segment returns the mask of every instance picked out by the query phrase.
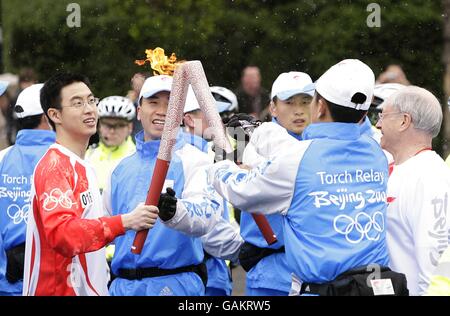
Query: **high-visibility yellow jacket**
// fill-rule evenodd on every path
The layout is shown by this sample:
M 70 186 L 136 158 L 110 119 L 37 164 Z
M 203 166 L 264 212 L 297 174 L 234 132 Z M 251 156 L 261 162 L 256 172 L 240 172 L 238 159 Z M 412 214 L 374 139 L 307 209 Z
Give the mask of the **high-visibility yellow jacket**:
M 88 149 L 86 153 L 86 160 L 90 162 L 94 169 L 97 175 L 99 187 L 102 191 L 106 184 L 107 179 L 111 171 L 121 159 L 135 152 L 136 147 L 131 138 L 132 137 L 128 137 L 126 141 L 122 145 L 115 147 L 108 147 L 100 141 L 97 146 L 93 146 Z
M 440 262 L 431 280 L 427 295 L 432 296 L 450 296 L 450 248 L 448 248 L 441 257 Z

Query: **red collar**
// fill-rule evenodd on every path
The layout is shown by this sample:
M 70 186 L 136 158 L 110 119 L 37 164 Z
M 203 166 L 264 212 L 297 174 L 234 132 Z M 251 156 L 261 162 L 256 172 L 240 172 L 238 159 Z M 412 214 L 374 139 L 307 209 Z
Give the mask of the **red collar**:
M 432 151 L 432 148 L 431 147 L 428 147 L 424 148 L 418 151 L 414 156 L 416 156 L 421 153 L 425 151 Z

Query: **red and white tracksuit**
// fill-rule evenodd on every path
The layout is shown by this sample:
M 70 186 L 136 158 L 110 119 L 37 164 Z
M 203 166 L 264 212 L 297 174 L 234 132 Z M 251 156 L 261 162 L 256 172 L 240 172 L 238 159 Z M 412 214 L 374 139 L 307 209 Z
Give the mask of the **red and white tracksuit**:
M 109 276 L 104 250 L 104 246 L 113 240 L 116 236 L 124 234 L 124 227 L 120 216 L 110 217 L 105 217 L 99 190 L 93 169 L 84 161 L 64 147 L 58 144 L 53 144 L 35 168 L 31 197 L 32 207 L 28 219 L 25 259 L 24 286 L 23 295 L 108 295 L 107 284 Z

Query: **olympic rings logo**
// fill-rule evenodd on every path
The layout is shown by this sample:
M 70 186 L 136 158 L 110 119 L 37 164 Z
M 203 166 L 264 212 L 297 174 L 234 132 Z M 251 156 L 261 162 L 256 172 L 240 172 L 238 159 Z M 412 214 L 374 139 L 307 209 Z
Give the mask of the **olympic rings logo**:
M 51 190 L 50 194 L 44 193 L 45 199 L 43 203 L 43 208 L 47 211 L 52 211 L 58 207 L 59 206 L 66 209 L 70 209 L 75 204 L 68 195 L 72 192 L 69 190 L 64 193 L 58 188 Z
M 20 224 L 23 221 L 26 225 L 27 223 L 29 210 L 30 208 L 30 204 L 26 204 L 21 207 L 16 204 L 11 204 L 7 209 L 7 214 L 8 216 L 13 222 L 16 225 Z
M 366 213 L 360 211 L 353 220 L 352 216 L 342 215 L 336 217 L 333 224 L 336 232 L 340 234 L 345 235 L 346 240 L 350 243 L 355 244 L 359 243 L 365 238 L 371 241 L 378 241 L 382 233 L 385 229 L 384 219 L 384 215 L 380 212 L 375 212 L 372 217 Z

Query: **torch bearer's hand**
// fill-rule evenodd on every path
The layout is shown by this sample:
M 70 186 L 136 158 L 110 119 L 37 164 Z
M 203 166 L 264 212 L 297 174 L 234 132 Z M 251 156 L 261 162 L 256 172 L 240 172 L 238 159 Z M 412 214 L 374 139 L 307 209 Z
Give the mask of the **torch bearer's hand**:
M 139 231 L 153 228 L 154 224 L 155 224 L 158 217 L 158 210 L 157 206 L 145 205 L 141 202 L 134 210 L 128 214 L 122 215 L 122 222 L 126 231 L 131 229 L 135 231 Z
M 252 116 L 248 114 L 242 113 L 237 114 L 233 115 L 227 124 L 227 130 L 228 134 L 236 140 L 236 143 L 233 154 L 226 155 L 223 150 L 216 151 L 214 147 L 212 148 L 215 152 L 215 162 L 227 159 L 233 160 L 238 165 L 242 163 L 242 159 L 244 150 L 249 141 L 252 134 L 255 129 L 263 123 L 261 121 L 256 119 Z
M 226 156 L 228 156 L 226 152 L 222 149 L 217 147 L 214 145 L 212 146 L 212 150 L 214 153 L 214 161 L 215 163 L 218 162 L 225 160 L 229 157 Z
M 173 218 L 173 217 L 176 213 L 177 198 L 174 196 L 176 195 L 175 191 L 171 188 L 167 188 L 165 193 L 161 194 L 160 197 L 158 205 L 159 210 L 159 216 L 163 221 L 167 221 Z
M 240 129 L 242 129 L 242 131 L 246 137 L 246 142 L 250 138 L 254 130 L 255 129 L 263 123 L 259 120 L 248 114 L 242 113 L 238 113 L 231 117 L 230 121 L 227 123 L 227 127 L 236 129 L 232 136 L 239 136 Z M 238 141 L 242 139 L 237 139 Z

